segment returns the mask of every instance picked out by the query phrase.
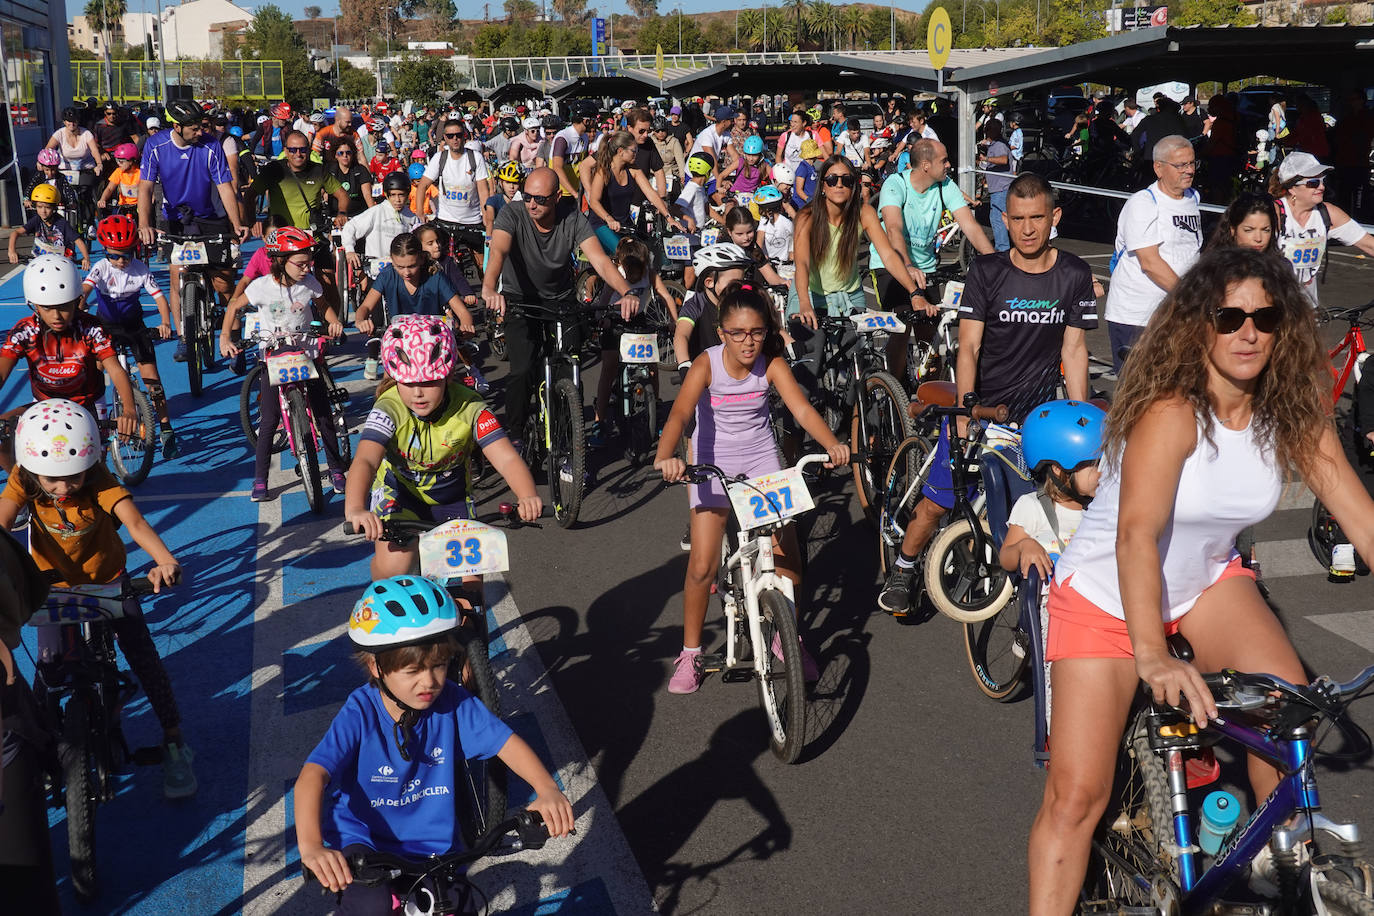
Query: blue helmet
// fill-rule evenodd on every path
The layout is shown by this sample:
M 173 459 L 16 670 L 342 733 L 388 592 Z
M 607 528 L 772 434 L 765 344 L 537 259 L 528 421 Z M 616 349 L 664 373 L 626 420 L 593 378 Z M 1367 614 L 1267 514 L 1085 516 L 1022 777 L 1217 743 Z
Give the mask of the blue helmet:
M 244 132 L 242 127 L 236 125 L 229 128 L 229 134 L 237 138 L 241 138 Z
M 1021 431 L 1021 447 L 1028 467 L 1035 473 L 1042 473 L 1048 465 L 1053 464 L 1070 473 L 1098 461 L 1101 455 L 1103 432 L 1106 416 L 1105 412 L 1094 404 L 1071 400 L 1058 400 L 1044 403 L 1032 409 L 1027 415 Z
M 782 196 L 780 191 L 773 185 L 762 185 L 755 193 L 753 197 L 753 202 L 760 207 L 780 202 L 782 201 Z
M 458 611 L 453 599 L 445 589 L 433 580 L 417 575 L 404 575 L 375 581 L 367 587 L 351 613 L 348 624 L 349 639 L 359 648 L 374 653 L 409 645 L 432 641 L 458 626 Z
M 743 144 L 743 153 L 751 155 L 763 154 L 764 150 L 764 143 L 761 137 L 755 134 L 746 138 Z
M 407 174 L 412 181 L 417 181 L 424 176 L 425 164 L 416 162 L 411 164 L 407 170 Z
M 332 107 L 329 107 L 324 110 L 324 114 L 326 119 L 333 120 L 336 114 L 336 108 Z

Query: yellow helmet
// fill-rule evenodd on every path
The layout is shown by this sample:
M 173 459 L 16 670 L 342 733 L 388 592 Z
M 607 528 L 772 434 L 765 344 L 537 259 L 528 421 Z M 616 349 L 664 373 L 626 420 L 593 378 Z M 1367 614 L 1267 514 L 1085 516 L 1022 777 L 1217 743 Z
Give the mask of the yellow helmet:
M 44 182 L 35 186 L 31 192 L 30 196 L 30 200 L 35 203 L 44 203 L 56 206 L 60 201 L 59 195 L 57 189 L 48 183 Z
M 513 182 L 517 183 L 521 182 L 523 177 L 521 169 L 517 163 L 512 161 L 504 164 L 497 172 L 497 176 L 498 180 Z

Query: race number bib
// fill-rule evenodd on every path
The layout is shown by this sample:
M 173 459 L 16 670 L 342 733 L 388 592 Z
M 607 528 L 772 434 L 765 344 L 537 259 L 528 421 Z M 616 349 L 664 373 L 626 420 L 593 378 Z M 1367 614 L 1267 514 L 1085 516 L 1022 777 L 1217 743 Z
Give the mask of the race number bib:
M 291 352 L 268 357 L 266 362 L 268 378 L 273 386 L 319 378 L 319 374 L 314 362 L 304 352 Z
M 647 364 L 656 363 L 659 359 L 657 340 L 657 335 L 641 333 L 623 333 L 620 338 L 620 358 L 623 363 L 636 364 Z
M 738 206 L 747 207 L 752 203 L 753 197 L 753 192 L 735 192 L 735 199 Z
M 633 204 L 630 207 L 630 221 L 635 224 L 638 225 L 640 214 L 640 206 Z
M 862 332 L 871 331 L 883 331 L 893 333 L 902 333 L 907 327 L 892 312 L 868 311 L 854 313 L 849 316 L 856 326 L 857 330 Z
M 702 230 L 700 234 L 701 245 L 706 246 L 716 244 L 719 240 L 720 233 L 721 231 L 719 227 L 710 227 Z
M 208 257 L 206 247 L 202 242 L 182 242 L 174 245 L 171 254 L 170 263 L 179 266 L 204 265 L 208 263 Z
M 1315 239 L 1297 239 L 1292 244 L 1292 249 L 1289 255 L 1291 262 L 1297 271 L 1315 271 L 1321 262 L 1324 246 L 1321 240 Z
M 459 519 L 448 522 L 425 533 L 419 540 L 421 574 L 441 582 L 460 577 L 509 570 L 509 562 L 505 533 L 497 528 L 472 520 Z
M 82 586 L 80 593 L 54 591 L 44 603 L 39 612 L 29 619 L 29 623 L 38 626 L 56 626 L 96 621 L 120 619 L 125 616 L 122 586 L 118 583 L 99 586 Z
M 814 503 L 801 471 L 794 467 L 728 486 L 728 492 L 733 510 L 742 529 L 751 529 L 799 515 L 814 508 Z
M 244 315 L 242 319 L 242 336 L 244 340 L 249 340 L 256 339 L 263 331 L 262 320 L 259 314 L 255 312 L 251 312 Z
M 675 235 L 664 239 L 664 250 L 668 259 L 676 261 L 691 262 L 691 241 L 685 235 Z
M 446 200 L 456 205 L 467 206 L 472 199 L 472 186 L 464 188 L 451 190 L 446 190 L 444 194 Z
M 52 255 L 65 256 L 65 247 L 58 244 L 42 236 L 35 235 L 33 242 L 33 255 Z
M 943 292 L 942 307 L 950 309 L 956 309 L 959 307 L 965 283 L 957 281 L 951 281 L 946 284 Z

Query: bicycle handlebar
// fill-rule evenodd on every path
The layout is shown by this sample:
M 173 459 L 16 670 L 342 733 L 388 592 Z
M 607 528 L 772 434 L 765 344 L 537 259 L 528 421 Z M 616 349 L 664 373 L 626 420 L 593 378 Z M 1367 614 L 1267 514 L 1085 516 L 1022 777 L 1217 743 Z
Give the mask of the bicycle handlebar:
M 967 407 L 951 407 L 927 406 L 923 410 L 935 414 L 953 417 L 968 417 L 972 419 L 1003 423 L 1007 422 L 1009 415 L 1007 405 L 985 406 L 975 404 Z
M 396 519 L 382 522 L 383 533 L 379 540 L 394 542 L 407 542 L 427 533 L 444 522 L 430 522 L 418 519 Z M 499 504 L 497 513 L 478 517 L 472 520 L 484 523 L 504 522 L 506 527 L 513 530 L 522 527 L 543 528 L 536 522 L 525 522 L 519 517 L 517 508 L 513 503 L 504 502 Z M 346 520 L 341 527 L 346 535 L 357 535 L 363 533 Z
M 743 482 L 749 478 L 742 474 L 732 476 L 728 475 L 715 464 L 686 464 L 685 469 L 685 475 L 681 483 L 701 484 L 713 477 L 721 480 L 723 484 Z M 793 467 L 799 470 L 814 464 L 822 464 L 830 460 L 827 453 L 812 453 L 802 457 Z
M 122 592 L 129 597 L 143 597 L 154 594 L 154 585 L 148 577 L 130 577 Z M 75 595 L 90 594 L 83 590 L 87 586 L 70 586 L 66 587 L 50 586 L 50 594 L 70 594 Z M 181 580 L 179 575 L 176 580 L 166 585 L 179 584 Z

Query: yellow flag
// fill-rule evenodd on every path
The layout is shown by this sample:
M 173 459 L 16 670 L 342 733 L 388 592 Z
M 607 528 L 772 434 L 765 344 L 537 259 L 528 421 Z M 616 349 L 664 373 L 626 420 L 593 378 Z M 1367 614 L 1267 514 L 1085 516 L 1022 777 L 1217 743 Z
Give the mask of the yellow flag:
M 659 80 L 663 81 L 665 70 L 665 63 L 662 45 L 658 43 L 656 54 L 656 69 Z

